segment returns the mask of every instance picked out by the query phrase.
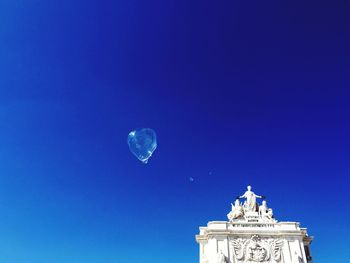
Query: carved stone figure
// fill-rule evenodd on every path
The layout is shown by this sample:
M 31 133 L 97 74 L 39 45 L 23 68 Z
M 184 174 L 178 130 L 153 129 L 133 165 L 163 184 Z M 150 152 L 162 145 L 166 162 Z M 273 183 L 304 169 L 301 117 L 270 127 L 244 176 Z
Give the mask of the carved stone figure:
M 227 216 L 230 222 L 231 221 L 234 219 L 236 219 L 242 217 L 244 215 L 244 211 L 242 206 L 238 198 L 237 200 L 236 198 L 234 206 L 232 203 L 231 206 L 231 210 L 229 214 Z
M 268 251 L 266 248 L 259 244 L 260 239 L 256 240 L 252 239 L 252 241 L 247 247 L 247 259 L 250 261 L 257 262 L 261 262 L 265 261 L 268 257 Z
M 272 208 L 269 208 L 266 216 L 268 219 L 273 219 L 273 212 Z
M 262 201 L 262 205 L 259 206 L 259 215 L 262 217 L 266 217 L 264 216 L 268 213 L 268 209 L 266 201 L 264 201 L 266 200 Z
M 261 196 L 257 195 L 253 192 L 251 190 L 251 185 L 247 186 L 247 191 L 241 196 L 238 198 L 246 198 L 246 200 L 244 203 L 244 210 L 247 212 L 256 212 L 257 208 L 256 202 L 256 198 L 264 198 Z
M 265 200 L 261 202 L 263 203 L 261 204 L 263 205 L 259 206 L 259 214 L 262 218 L 273 219 L 273 211 L 272 209 L 267 207 L 267 204 Z

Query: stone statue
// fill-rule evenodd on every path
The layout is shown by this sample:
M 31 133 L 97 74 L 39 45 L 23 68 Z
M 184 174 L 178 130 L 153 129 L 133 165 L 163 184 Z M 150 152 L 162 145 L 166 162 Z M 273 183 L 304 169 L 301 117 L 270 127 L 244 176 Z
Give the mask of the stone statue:
M 268 219 L 273 219 L 273 212 L 272 208 L 269 208 L 266 216 Z
M 257 211 L 256 198 L 263 198 L 263 196 L 256 195 L 255 193 L 251 191 L 251 185 L 247 186 L 247 191 L 241 196 L 238 198 L 246 198 L 246 200 L 244 203 L 244 210 L 247 212 L 255 212 Z
M 268 209 L 266 201 L 264 201 L 266 200 L 262 201 L 262 204 L 263 205 L 259 206 L 259 215 L 262 217 L 266 217 L 264 216 L 268 213 Z
M 267 207 L 267 204 L 265 200 L 264 201 L 263 199 L 261 207 L 260 205 L 259 208 L 259 214 L 262 218 L 266 218 L 272 220 L 273 218 L 273 211 L 272 209 Z
M 230 222 L 231 221 L 234 219 L 236 219 L 242 217 L 244 215 L 244 211 L 242 206 L 238 198 L 237 200 L 236 198 L 234 206 L 231 202 L 231 210 L 229 214 L 227 216 Z

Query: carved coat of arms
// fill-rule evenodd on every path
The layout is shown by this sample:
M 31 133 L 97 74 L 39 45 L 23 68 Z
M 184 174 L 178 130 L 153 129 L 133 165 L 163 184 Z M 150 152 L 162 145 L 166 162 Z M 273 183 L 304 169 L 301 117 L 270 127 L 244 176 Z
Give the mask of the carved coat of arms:
M 267 238 L 263 239 L 257 235 L 253 235 L 250 239 L 236 238 L 231 240 L 231 245 L 236 262 L 241 263 L 253 263 L 258 262 L 275 263 L 281 261 L 281 252 L 283 241 L 278 239 Z

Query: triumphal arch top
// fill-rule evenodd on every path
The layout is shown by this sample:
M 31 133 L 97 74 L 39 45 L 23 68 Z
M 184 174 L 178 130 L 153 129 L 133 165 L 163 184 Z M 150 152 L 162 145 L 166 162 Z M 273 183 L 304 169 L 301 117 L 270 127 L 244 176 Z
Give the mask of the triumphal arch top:
M 244 194 L 236 198 L 234 204 L 231 204 L 231 210 L 227 215 L 228 221 L 209 221 L 206 227 L 200 227 L 200 233 L 196 236 L 196 240 L 199 244 L 200 248 L 200 263 L 306 263 L 313 263 L 310 248 L 313 237 L 308 236 L 306 228 L 301 228 L 299 222 L 280 222 L 275 219 L 272 208 L 268 207 L 265 197 L 255 194 L 252 190 L 251 186 L 248 186 Z M 257 203 L 260 198 L 262 203 Z

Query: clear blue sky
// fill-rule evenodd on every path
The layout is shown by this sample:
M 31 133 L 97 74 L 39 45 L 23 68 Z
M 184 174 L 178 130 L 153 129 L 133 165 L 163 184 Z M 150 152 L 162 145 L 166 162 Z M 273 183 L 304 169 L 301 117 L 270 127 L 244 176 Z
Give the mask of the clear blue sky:
M 266 196 L 278 219 L 300 221 L 315 238 L 312 248 L 316 263 L 347 263 L 349 256 L 350 230 L 348 221 L 350 214 L 349 180 L 350 166 L 350 1 L 255 1 L 129 0 L 111 1 L 73 0 L 52 1 L 2 0 L 0 7 L 0 263 L 179 263 L 198 263 L 198 248 L 194 238 L 199 226 L 210 220 L 225 220 L 234 197 L 243 193 L 247 184 L 251 184 L 256 193 Z M 129 131 L 138 127 L 151 127 L 158 133 L 158 148 L 147 165 L 142 164 L 129 151 L 126 141 Z

